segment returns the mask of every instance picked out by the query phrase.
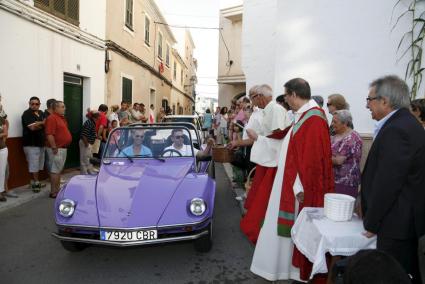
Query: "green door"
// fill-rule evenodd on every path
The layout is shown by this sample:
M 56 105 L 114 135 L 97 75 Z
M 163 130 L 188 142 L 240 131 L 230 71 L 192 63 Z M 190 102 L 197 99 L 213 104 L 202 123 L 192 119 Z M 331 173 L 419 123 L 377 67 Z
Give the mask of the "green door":
M 66 109 L 65 114 L 68 123 L 68 127 L 71 133 L 72 137 L 72 143 L 68 148 L 67 157 L 65 165 L 65 168 L 79 167 L 79 142 L 82 125 L 82 115 L 83 117 L 82 109 L 83 101 L 82 80 L 81 78 L 65 75 L 64 78 L 64 101 Z

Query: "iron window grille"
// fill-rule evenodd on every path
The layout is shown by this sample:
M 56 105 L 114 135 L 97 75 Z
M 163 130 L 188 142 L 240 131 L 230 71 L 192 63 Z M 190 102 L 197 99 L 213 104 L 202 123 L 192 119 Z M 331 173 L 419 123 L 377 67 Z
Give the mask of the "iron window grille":
M 40 9 L 59 18 L 76 26 L 79 26 L 79 0 L 34 0 L 35 7 Z

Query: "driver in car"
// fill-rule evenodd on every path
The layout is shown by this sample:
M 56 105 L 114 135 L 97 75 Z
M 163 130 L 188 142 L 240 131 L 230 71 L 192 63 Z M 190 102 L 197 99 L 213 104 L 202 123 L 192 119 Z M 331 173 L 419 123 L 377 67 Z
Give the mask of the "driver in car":
M 171 139 L 173 143 L 171 146 L 167 147 L 162 151 L 166 152 L 162 155 L 165 157 L 176 156 L 180 156 L 176 152 L 180 153 L 182 157 L 183 156 L 192 156 L 192 146 L 184 144 L 184 131 L 181 129 L 173 129 L 171 135 Z M 207 142 L 207 147 L 203 150 L 199 150 L 193 147 L 194 153 L 197 159 L 203 159 L 211 156 L 210 151 L 215 141 L 211 138 Z
M 144 139 L 145 130 L 141 129 L 134 129 L 132 130 L 131 131 L 131 135 L 133 139 L 133 144 L 125 148 L 120 152 L 119 157 L 134 156 L 139 156 L 152 157 L 152 151 L 147 147 L 142 144 Z

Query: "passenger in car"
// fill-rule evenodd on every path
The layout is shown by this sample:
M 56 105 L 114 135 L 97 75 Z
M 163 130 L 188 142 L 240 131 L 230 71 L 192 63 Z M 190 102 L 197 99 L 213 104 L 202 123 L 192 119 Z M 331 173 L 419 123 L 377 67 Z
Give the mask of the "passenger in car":
M 211 149 L 214 144 L 214 139 L 208 139 L 207 143 L 207 147 L 203 150 L 199 150 L 192 146 L 184 143 L 185 137 L 184 131 L 181 129 L 173 129 L 171 135 L 172 145 L 166 148 L 162 151 L 164 152 L 163 156 L 166 157 L 181 156 L 177 153 L 179 153 L 183 156 L 192 156 L 194 154 L 198 159 L 204 159 L 211 156 Z M 193 154 L 192 153 L 192 147 L 193 149 Z
M 132 130 L 131 131 L 131 136 L 133 140 L 133 144 L 125 148 L 120 152 L 118 156 L 120 157 L 133 156 L 141 156 L 152 157 L 152 153 L 151 149 L 143 145 L 144 138 L 145 134 L 145 130 L 141 129 L 134 129 Z

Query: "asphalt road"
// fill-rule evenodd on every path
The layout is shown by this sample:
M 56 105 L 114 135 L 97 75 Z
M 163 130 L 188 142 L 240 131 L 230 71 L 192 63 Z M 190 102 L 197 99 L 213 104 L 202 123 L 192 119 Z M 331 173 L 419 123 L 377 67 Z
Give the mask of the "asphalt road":
M 269 283 L 253 275 L 249 269 L 254 249 L 244 237 L 239 229 L 240 213 L 238 206 L 230 189 L 230 183 L 221 165 L 216 168 L 217 188 L 215 210 L 214 237 L 213 249 L 208 253 L 203 254 L 195 251 L 191 243 L 184 243 L 146 247 L 116 248 L 92 246 L 81 252 L 71 253 L 64 250 L 58 241 L 49 234 L 55 230 L 53 218 L 53 200 L 43 197 L 7 211 L 0 214 L 0 283 L 134 283 Z

